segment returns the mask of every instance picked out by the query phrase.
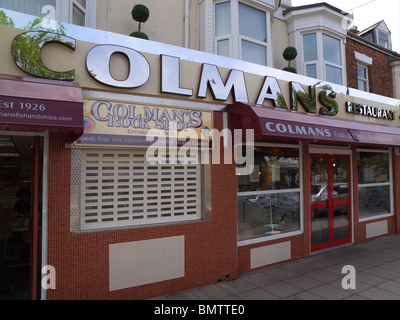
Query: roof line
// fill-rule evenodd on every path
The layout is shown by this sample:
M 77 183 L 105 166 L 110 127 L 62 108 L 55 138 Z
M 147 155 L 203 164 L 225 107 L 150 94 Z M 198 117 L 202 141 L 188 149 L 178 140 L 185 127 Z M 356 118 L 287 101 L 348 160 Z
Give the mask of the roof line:
M 294 11 L 306 9 L 319 7 L 324 6 L 337 12 L 344 15 L 346 15 L 350 14 L 328 3 L 324 2 L 320 2 L 320 3 L 305 5 L 295 7 L 291 7 L 283 11 L 283 15 L 284 15 L 292 11 Z

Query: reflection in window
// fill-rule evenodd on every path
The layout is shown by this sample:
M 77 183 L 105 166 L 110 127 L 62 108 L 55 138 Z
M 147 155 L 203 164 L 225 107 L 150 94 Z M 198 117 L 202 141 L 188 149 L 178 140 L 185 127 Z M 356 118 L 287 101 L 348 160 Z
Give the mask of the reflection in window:
M 324 58 L 325 61 L 338 65 L 342 65 L 341 56 L 341 47 L 340 40 L 326 35 L 324 33 L 323 38 Z
M 215 5 L 215 35 L 216 37 L 229 35 L 231 33 L 230 10 L 230 2 L 223 2 Z
M 258 147 L 256 146 L 254 150 L 254 170 L 250 175 L 244 176 L 238 176 L 238 241 L 263 237 L 300 230 L 300 214 L 301 210 L 300 183 L 300 171 L 299 148 L 265 147 Z
M 305 34 L 303 37 L 304 57 L 304 61 L 306 62 L 310 61 L 314 61 L 318 59 L 317 52 L 317 46 L 316 33 L 313 33 L 309 34 Z
M 267 46 L 266 48 L 267 38 L 266 13 L 265 12 L 239 2 L 239 32 L 241 40 L 241 59 L 250 62 L 262 65 L 267 65 Z
M 266 42 L 267 38 L 266 31 L 266 13 L 262 11 L 249 6 L 239 2 L 239 33 L 242 35 L 259 41 Z
M 390 182 L 389 173 L 389 153 L 362 152 L 358 152 L 358 174 L 359 184 L 382 183 Z
M 242 40 L 242 60 L 262 65 L 267 65 L 267 49 L 265 46 L 250 42 L 251 41 Z
M 359 183 L 358 187 L 359 207 L 359 212 L 360 218 L 362 218 L 391 213 L 391 187 L 390 158 L 388 152 L 358 152 L 358 177 Z
M 229 57 L 230 53 L 230 48 L 229 50 L 230 42 L 229 38 L 231 31 L 231 25 L 230 2 L 224 2 L 215 4 L 215 34 L 217 45 L 217 54 L 224 56 Z
M 325 69 L 326 75 L 325 80 L 333 83 L 342 84 L 342 67 L 341 69 L 342 64 L 341 45 L 340 40 L 326 35 L 324 33 L 323 38 L 323 49 L 324 53 Z

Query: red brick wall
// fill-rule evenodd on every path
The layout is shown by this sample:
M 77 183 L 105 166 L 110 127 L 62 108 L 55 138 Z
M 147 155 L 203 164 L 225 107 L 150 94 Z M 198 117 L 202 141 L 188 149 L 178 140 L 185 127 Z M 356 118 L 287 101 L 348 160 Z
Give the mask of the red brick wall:
M 49 166 L 48 241 L 48 264 L 54 266 L 56 270 L 56 289 L 47 291 L 47 299 L 143 299 L 214 283 L 229 273 L 231 278 L 237 277 L 237 246 L 236 187 L 235 165 L 212 165 L 212 183 L 211 192 L 212 212 L 210 221 L 188 223 L 166 226 L 152 226 L 112 231 L 103 231 L 74 234 L 70 232 L 70 150 L 65 148 L 63 134 L 51 134 L 49 150 Z M 110 244 L 176 236 L 185 235 L 185 277 L 127 289 L 109 292 L 109 269 L 108 252 Z M 222 128 L 222 113 L 214 113 L 215 128 Z
M 346 45 L 346 54 L 347 80 L 348 86 L 352 88 L 358 89 L 357 64 L 354 53 L 355 51 L 364 54 L 373 59 L 373 64 L 368 68 L 369 84 L 369 92 L 389 97 L 394 97 L 392 72 L 387 55 L 371 48 L 350 38 L 347 38 Z

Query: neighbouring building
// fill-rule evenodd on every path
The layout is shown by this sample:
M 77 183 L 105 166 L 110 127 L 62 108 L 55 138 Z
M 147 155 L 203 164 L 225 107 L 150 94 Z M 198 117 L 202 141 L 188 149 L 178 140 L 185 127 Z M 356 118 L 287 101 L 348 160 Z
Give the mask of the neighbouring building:
M 128 37 L 137 27 L 130 14 L 130 1 L 80 0 L 0 1 L 0 183 L 1 289 L 3 299 L 21 298 L 34 299 L 145 299 L 235 278 L 242 274 L 279 263 L 306 257 L 328 249 L 365 242 L 375 238 L 400 233 L 400 55 L 391 50 L 390 30 L 383 21 L 361 32 L 347 29 L 348 13 L 325 3 L 293 7 L 290 0 L 172 1 L 142 1 L 150 10 L 150 19 L 141 27 L 151 40 Z M 287 46 L 296 47 L 298 55 L 291 63 L 298 74 L 282 71 L 288 64 L 281 55 Z

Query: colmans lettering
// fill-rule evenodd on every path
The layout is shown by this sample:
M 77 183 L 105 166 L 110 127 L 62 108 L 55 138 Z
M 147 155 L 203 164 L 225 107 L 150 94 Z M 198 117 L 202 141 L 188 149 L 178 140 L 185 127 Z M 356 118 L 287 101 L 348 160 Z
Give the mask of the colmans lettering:
M 231 94 L 234 102 L 253 103 L 259 105 L 268 104 L 278 108 L 289 109 L 297 111 L 300 105 L 308 113 L 319 113 L 326 116 L 336 116 L 340 110 L 336 99 L 336 93 L 326 86 L 317 87 L 318 83 L 313 86 L 308 86 L 307 90 L 298 82 L 288 82 L 290 101 L 286 101 L 277 79 L 265 74 L 261 88 L 255 101 L 249 101 L 247 92 L 245 75 L 243 71 L 231 69 L 227 79 L 222 79 L 218 66 L 205 63 L 201 66 L 201 74 L 198 84 L 196 98 L 206 98 L 209 90 L 215 100 L 226 101 Z M 151 68 L 148 60 L 139 52 L 131 48 L 106 44 L 96 46 L 89 51 L 86 58 L 86 65 L 88 74 L 97 81 L 105 85 L 128 89 L 139 88 L 148 82 L 151 74 Z M 25 32 L 16 37 L 13 42 L 12 55 L 15 62 L 24 72 L 37 77 L 47 77 L 50 73 L 52 79 L 69 80 L 74 80 L 74 76 L 65 76 L 65 73 L 75 75 L 75 70 L 63 72 L 53 72 L 42 64 L 40 54 L 40 50 L 47 42 L 60 42 L 75 51 L 75 40 L 46 32 Z M 159 58 L 161 73 L 161 81 L 160 92 L 188 96 L 194 96 L 194 88 L 181 88 L 180 73 L 181 64 L 180 58 L 161 54 Z M 107 118 L 99 117 L 103 121 L 108 121 L 110 126 L 117 126 L 139 128 L 147 128 L 146 117 L 137 118 L 134 114 L 134 107 L 118 105 L 112 113 L 108 114 Z M 388 110 L 349 102 L 346 106 L 348 112 L 361 115 L 391 120 L 395 120 L 395 112 Z M 128 77 L 124 80 L 117 80 L 111 75 L 110 64 L 111 57 L 116 53 L 123 54 L 129 62 L 129 70 Z M 18 50 L 18 46 L 22 46 L 21 39 L 30 45 L 30 49 L 39 52 L 34 61 L 39 62 L 47 72 L 43 73 L 29 65 L 29 59 L 24 59 L 20 56 L 23 51 Z M 198 126 L 198 115 L 191 113 L 191 122 L 185 122 L 187 126 Z M 166 122 L 170 120 L 166 114 L 164 123 L 158 121 L 157 125 L 165 128 Z M 122 113 L 133 115 L 127 118 L 122 119 Z M 160 118 L 152 116 L 153 120 L 157 122 Z M 40 41 L 30 41 L 30 39 L 40 39 Z M 21 59 L 28 63 L 21 64 Z M 317 89 L 321 92 L 317 95 Z M 94 116 L 98 115 L 94 110 Z

